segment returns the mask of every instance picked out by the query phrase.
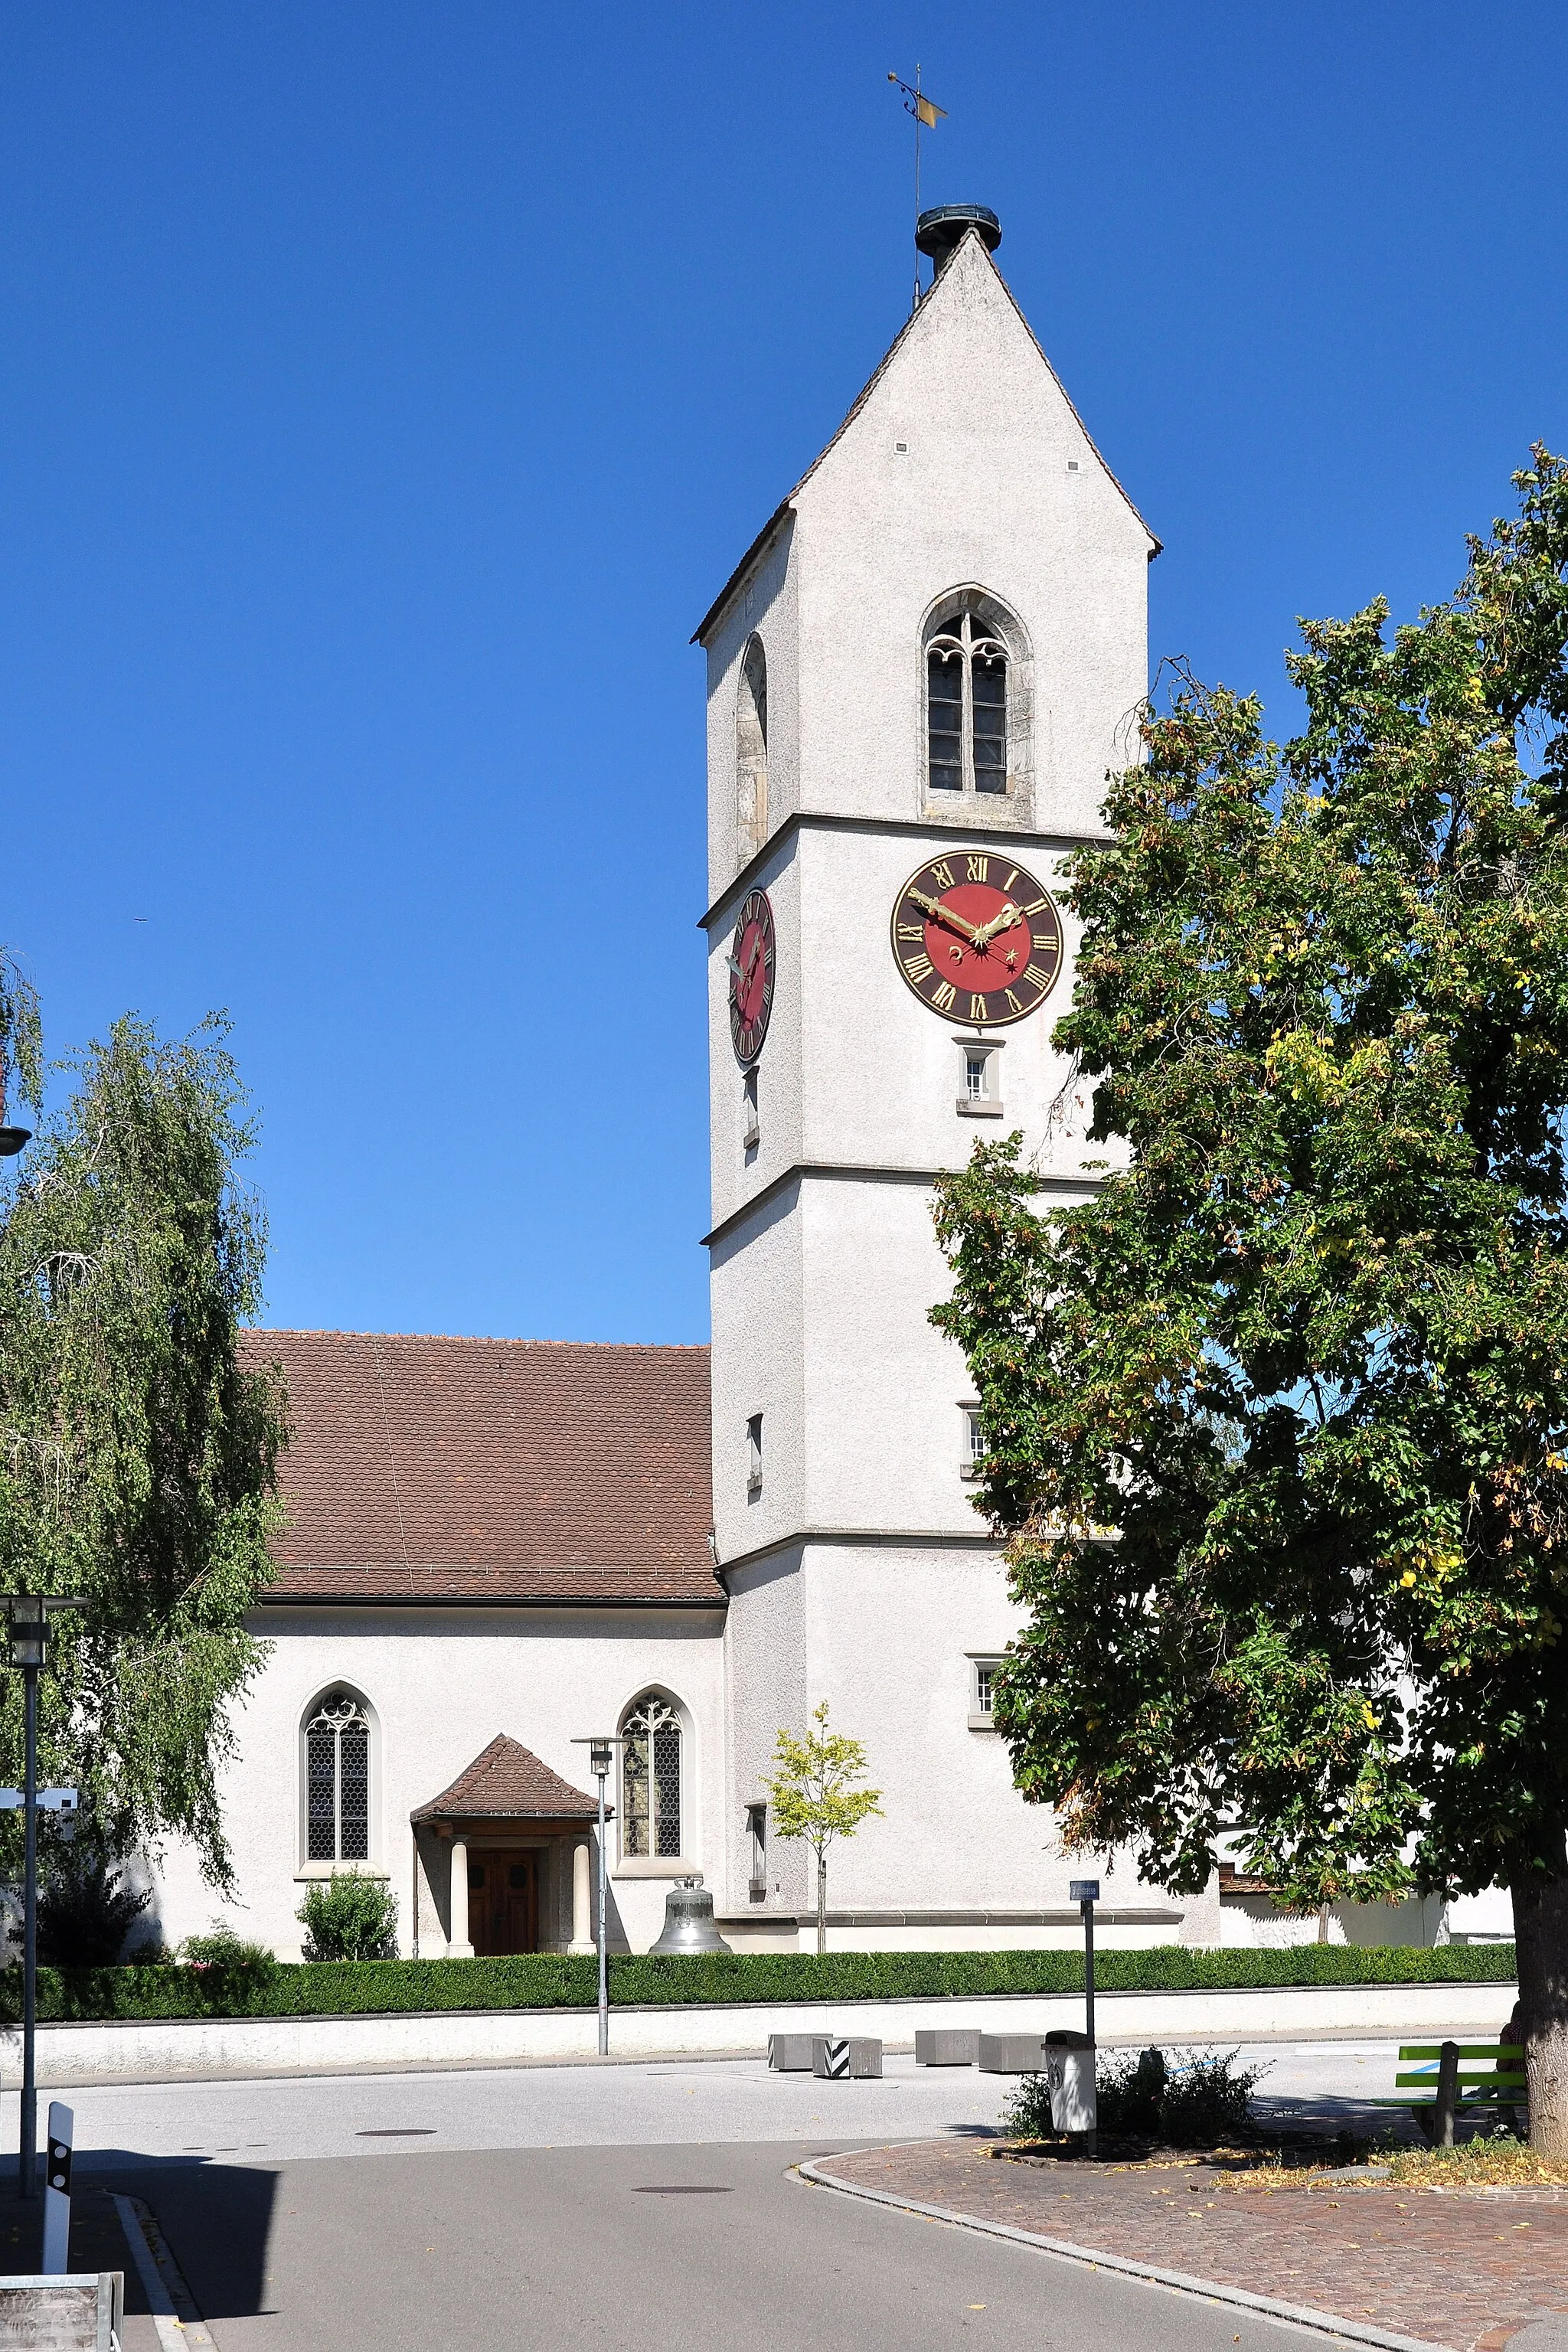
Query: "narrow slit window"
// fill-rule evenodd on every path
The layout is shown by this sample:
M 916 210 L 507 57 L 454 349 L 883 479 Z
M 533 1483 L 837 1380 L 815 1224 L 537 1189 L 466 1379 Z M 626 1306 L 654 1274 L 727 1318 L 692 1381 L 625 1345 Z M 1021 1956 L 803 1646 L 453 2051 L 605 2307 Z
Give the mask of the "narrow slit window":
M 747 1422 L 747 1477 L 748 1494 L 752 1496 L 761 1493 L 763 1480 L 763 1414 L 750 1416 Z

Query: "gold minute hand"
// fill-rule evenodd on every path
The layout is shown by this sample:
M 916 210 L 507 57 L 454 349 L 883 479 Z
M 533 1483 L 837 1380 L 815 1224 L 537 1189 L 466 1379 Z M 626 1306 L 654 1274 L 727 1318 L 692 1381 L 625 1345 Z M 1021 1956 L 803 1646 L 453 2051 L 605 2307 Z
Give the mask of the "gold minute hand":
M 930 917 L 947 925 L 973 945 L 980 944 L 982 935 L 976 928 L 940 901 L 931 898 L 918 889 L 912 887 L 905 894 Z

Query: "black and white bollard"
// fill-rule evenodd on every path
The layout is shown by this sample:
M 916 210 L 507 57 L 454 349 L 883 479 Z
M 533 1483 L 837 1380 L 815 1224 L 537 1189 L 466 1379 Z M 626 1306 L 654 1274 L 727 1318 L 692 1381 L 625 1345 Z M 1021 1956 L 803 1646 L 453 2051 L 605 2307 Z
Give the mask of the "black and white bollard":
M 41 2275 L 61 2276 L 68 2272 L 71 2170 L 74 2136 L 74 2111 L 61 2102 L 49 2103 L 46 2155 Z

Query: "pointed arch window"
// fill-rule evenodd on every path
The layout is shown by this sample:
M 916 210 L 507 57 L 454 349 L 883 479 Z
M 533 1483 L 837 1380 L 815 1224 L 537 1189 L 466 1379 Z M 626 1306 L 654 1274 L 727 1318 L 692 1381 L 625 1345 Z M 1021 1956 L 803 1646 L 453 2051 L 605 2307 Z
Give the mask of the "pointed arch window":
M 761 638 L 753 635 L 746 645 L 741 664 L 736 718 L 737 814 L 742 863 L 763 845 L 768 832 L 767 735 L 768 724 L 766 656 Z
M 365 1863 L 371 1859 L 373 1723 L 368 1706 L 355 1693 L 341 1688 L 329 1691 L 308 1714 L 303 1728 L 305 1798 L 305 1859 L 310 1863 Z
M 1005 794 L 1008 788 L 1008 649 L 999 633 L 975 611 L 967 608 L 942 620 L 928 633 L 926 650 L 927 688 L 928 781 L 931 792 Z
M 683 1735 L 679 1715 L 664 1696 L 650 1691 L 636 1701 L 622 1721 L 622 1828 L 624 1855 L 651 1859 L 679 1857 L 682 1852 Z

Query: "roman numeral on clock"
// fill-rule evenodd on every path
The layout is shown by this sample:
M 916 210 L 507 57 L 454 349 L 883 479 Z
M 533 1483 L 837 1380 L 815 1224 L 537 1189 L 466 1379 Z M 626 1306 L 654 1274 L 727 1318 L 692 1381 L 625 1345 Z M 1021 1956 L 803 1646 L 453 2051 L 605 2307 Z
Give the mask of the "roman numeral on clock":
M 896 928 L 896 935 L 899 939 L 912 941 L 921 941 L 924 938 L 924 923 L 899 923 Z
M 956 1000 L 956 989 L 952 983 L 944 982 L 933 993 L 931 1001 L 936 1008 L 944 1012 L 951 1010 Z
M 933 968 L 928 957 L 923 953 L 904 962 L 901 968 L 912 982 L 921 982 L 931 975 Z
M 970 855 L 966 856 L 966 877 L 969 882 L 986 882 L 990 860 L 986 856 Z
M 985 1019 L 987 1008 L 986 998 L 982 994 L 971 994 L 969 1017 L 973 1022 L 979 1023 Z
M 930 867 L 929 871 L 940 888 L 944 890 L 952 888 L 954 885 L 954 876 L 952 866 L 944 860 L 934 864 Z

